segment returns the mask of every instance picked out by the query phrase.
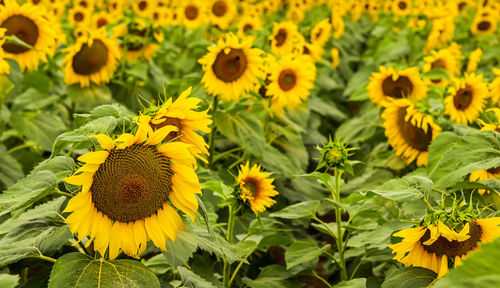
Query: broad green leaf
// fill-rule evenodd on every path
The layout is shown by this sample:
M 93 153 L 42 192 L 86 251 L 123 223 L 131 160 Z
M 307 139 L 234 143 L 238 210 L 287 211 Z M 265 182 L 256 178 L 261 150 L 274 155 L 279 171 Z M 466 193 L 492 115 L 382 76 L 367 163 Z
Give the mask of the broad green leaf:
M 78 85 L 68 85 L 67 88 L 67 94 L 75 103 L 75 107 L 77 111 L 88 111 L 97 105 L 109 103 L 111 100 L 111 92 L 107 85 L 103 85 L 95 86 L 97 85 L 92 85 L 88 87 L 81 87 Z
M 357 115 L 345 121 L 340 125 L 336 131 L 335 136 L 341 138 L 348 144 L 365 141 L 373 136 L 376 132 L 380 122 L 379 111 L 375 105 L 370 104 L 366 104 L 360 111 Z
M 435 279 L 437 275 L 433 271 L 420 267 L 405 267 L 393 271 L 392 273 L 388 275 L 382 285 L 382 288 L 407 288 L 405 287 L 420 288 L 429 287 L 430 285 Z
M 447 71 L 445 69 L 441 68 L 436 68 L 424 73 L 422 73 L 422 77 L 427 78 L 429 78 L 433 80 L 445 79 L 449 79 L 449 75 Z
M 266 143 L 263 127 L 261 121 L 258 119 L 256 114 L 243 110 L 241 110 L 235 113 L 222 112 L 218 111 L 213 115 L 214 127 L 217 127 L 219 132 L 230 140 L 238 144 L 248 152 L 257 157 L 261 157 L 263 153 Z
M 295 275 L 290 271 L 286 270 L 284 266 L 278 265 L 269 265 L 262 268 L 260 273 L 258 277 L 253 280 L 246 277 L 242 278 L 243 283 L 247 285 L 252 288 L 287 288 L 302 287 L 299 283 L 290 279 Z
M 321 255 L 330 248 L 330 244 L 325 245 L 319 249 L 315 240 L 309 239 L 305 239 L 303 240 L 299 240 L 291 244 L 287 249 L 285 253 L 285 260 L 287 269 L 289 269 L 300 264 L 308 262 L 308 261 L 317 260 L 320 255 Z
M 364 90 L 369 81 L 369 77 L 374 70 L 376 70 L 376 67 L 372 66 L 364 66 L 359 69 L 352 77 L 350 77 L 348 84 L 345 90 L 344 89 L 344 94 L 345 96 L 349 96 L 360 90 Z
M 197 240 L 196 236 L 192 232 L 192 228 L 191 230 L 189 224 L 186 231 L 179 231 L 174 243 L 170 238 L 166 245 L 167 251 L 163 252 L 163 254 L 167 261 L 172 267 L 176 268 L 177 266 L 184 265 L 189 259 L 197 249 Z
M 270 214 L 271 217 L 275 217 L 280 218 L 289 219 L 310 218 L 308 219 L 314 218 L 317 210 L 321 202 L 317 200 L 311 200 L 309 201 L 302 202 L 292 205 L 288 206 L 281 210 Z
M 140 262 L 131 260 L 114 260 L 94 259 L 82 253 L 74 252 L 61 256 L 54 265 L 52 270 L 48 287 L 50 288 L 69 287 L 114 287 L 118 288 L 141 287 L 152 287 L 150 288 L 160 287 L 160 283 L 157 277 Z
M 206 229 L 201 227 L 197 225 L 192 225 L 193 231 L 192 230 L 193 235 L 196 235 L 198 248 L 199 248 L 210 253 L 214 253 L 215 254 L 222 258 L 224 258 L 230 263 L 241 260 L 241 256 L 240 258 L 235 251 L 235 247 L 227 242 L 223 237 L 218 234 L 214 234 L 215 240 L 212 236 Z
M 5 288 L 13 288 L 17 286 L 19 281 L 19 275 L 1 274 L 0 275 L 0 287 Z
M 452 186 L 456 183 L 461 180 L 468 174 L 475 171 L 492 168 L 500 166 L 500 139 L 496 131 L 479 131 L 461 137 L 455 141 L 447 151 L 443 153 L 439 151 L 436 147 L 431 145 L 429 152 L 430 159 L 434 160 L 427 170 L 429 178 L 433 180 L 436 187 L 441 188 L 446 188 Z M 441 154 L 441 157 L 434 157 L 435 153 Z M 439 135 L 435 138 L 437 139 L 442 135 Z M 449 138 L 449 134 L 445 137 Z
M 400 201 L 404 202 L 419 199 L 428 194 L 432 189 L 433 182 L 428 178 L 421 176 L 405 176 L 405 177 L 394 179 L 388 181 L 382 185 L 370 191 L 391 200 Z
M 314 111 L 318 113 L 323 116 L 327 116 L 337 121 L 342 121 L 346 119 L 347 115 L 339 109 L 335 103 L 326 100 L 320 97 L 312 97 L 308 99 L 308 101 L 309 107 Z
M 21 166 L 15 159 L 15 158 L 8 154 L 2 146 L 0 146 L 0 183 L 3 183 L 3 185 L 0 185 L 0 189 L 3 187 L 7 187 L 13 184 L 17 181 L 24 177 L 24 174 Z
M 437 281 L 433 287 L 438 288 L 446 288 L 450 287 L 457 288 L 479 288 L 500 287 L 500 267 L 498 264 L 498 259 L 500 259 L 500 238 L 496 238 L 493 242 L 480 245 L 480 249 L 476 252 L 474 252 L 464 259 L 463 264 L 450 270 L 449 274 L 443 278 Z
M 51 84 L 51 80 L 48 76 L 43 73 L 39 71 L 31 71 L 29 72 L 24 74 L 22 84 L 27 87 L 32 87 L 36 89 L 45 94 L 47 94 L 50 92 Z
M 41 111 L 17 111 L 12 113 L 10 119 L 12 126 L 19 132 L 26 136 L 30 140 L 39 144 L 41 148 L 47 151 L 50 151 L 57 136 L 66 130 L 66 126 L 62 119 L 56 114 L 52 112 L 39 110 Z
M 165 273 L 169 270 L 173 268 L 172 267 L 168 262 L 166 257 L 162 254 L 158 254 L 143 262 L 144 265 L 151 271 L 157 275 L 160 275 Z
M 182 266 L 178 266 L 178 271 L 181 277 L 183 284 L 185 287 L 198 288 L 214 288 L 217 286 L 215 286 L 210 282 L 206 280 L 194 273 L 190 270 Z
M 298 163 L 292 161 L 291 157 L 287 155 L 282 153 L 281 151 L 274 147 L 270 145 L 266 144 L 263 153 L 262 160 L 262 164 L 265 169 L 269 171 L 273 171 L 280 172 L 285 176 L 290 176 L 303 173 L 303 171 Z
M 440 163 L 444 160 L 443 156 L 453 147 L 454 142 L 461 138 L 456 134 L 450 131 L 446 131 L 439 134 L 431 143 L 429 147 L 428 159 L 427 170 L 427 175 L 432 178 L 430 175 L 435 174 L 436 170 L 441 165 Z
M 350 280 L 346 281 L 343 281 L 333 287 L 336 288 L 365 288 L 366 286 L 366 278 L 358 278 Z

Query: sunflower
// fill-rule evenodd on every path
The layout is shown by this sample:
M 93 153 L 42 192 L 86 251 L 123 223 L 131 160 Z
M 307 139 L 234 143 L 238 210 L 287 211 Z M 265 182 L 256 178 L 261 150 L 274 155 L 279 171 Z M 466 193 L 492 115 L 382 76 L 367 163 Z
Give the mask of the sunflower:
M 490 92 L 490 96 L 493 104 L 498 106 L 499 104 L 500 106 L 500 69 L 498 68 L 492 68 L 493 72 L 496 76 L 496 78 L 491 82 L 489 86 Z
M 450 115 L 450 119 L 459 124 L 465 124 L 470 123 L 477 119 L 481 111 L 483 111 L 488 93 L 487 84 L 482 81 L 482 75 L 468 74 L 466 73 L 464 78 L 454 80 L 455 85 L 448 88 L 448 96 L 444 99 L 445 109 L 445 114 Z
M 392 11 L 394 15 L 399 16 L 405 16 L 410 14 L 412 6 L 412 4 L 411 0 L 394 0 L 392 4 Z
M 332 48 L 330 52 L 331 52 L 331 58 L 332 56 L 331 65 L 334 70 L 335 69 L 339 66 L 340 62 L 339 56 L 339 52 L 338 48 Z
M 165 126 L 170 125 L 175 126 L 178 130 L 170 132 L 164 140 L 169 141 L 173 140 L 183 142 L 190 145 L 188 149 L 193 156 L 205 162 L 207 162 L 203 155 L 208 155 L 208 146 L 203 137 L 195 132 L 199 131 L 210 134 L 211 128 L 208 127 L 213 123 L 208 114 L 208 109 L 200 112 L 195 111 L 200 107 L 198 105 L 201 100 L 193 97 L 188 98 L 191 92 L 191 87 L 186 90 L 174 101 L 170 98 L 155 112 L 150 116 L 146 114 L 139 117 L 139 123 L 150 126 L 153 132 Z
M 252 17 L 246 16 L 242 18 L 241 18 L 239 22 L 238 23 L 238 36 L 241 37 L 248 34 L 249 31 L 259 31 L 263 29 L 262 24 L 262 23 L 259 17 Z
M 291 53 L 295 46 L 299 40 L 299 33 L 296 25 L 290 22 L 281 22 L 279 23 L 274 23 L 273 29 L 273 33 L 268 37 L 271 41 L 271 52 L 275 55 L 285 55 Z
M 468 60 L 466 72 L 475 72 L 482 56 L 482 50 L 479 48 L 477 48 L 477 49 L 471 52 L 469 56 L 469 60 Z
M 152 58 L 158 46 L 156 43 L 152 43 L 152 38 L 145 36 L 151 33 L 156 36 L 154 33 L 148 32 L 148 28 L 145 22 L 140 19 L 136 19 L 133 23 L 128 23 L 128 25 L 118 25 L 113 28 L 113 36 L 119 43 L 119 49 L 121 54 L 126 56 L 127 60 L 136 60 L 141 58 L 148 59 Z
M 150 134 L 146 133 L 147 129 L 140 126 L 135 135 L 125 133 L 114 140 L 103 134 L 93 136 L 105 150 L 90 152 L 79 157 L 79 161 L 86 163 L 71 176 L 65 179 L 66 183 L 82 186 L 82 190 L 70 200 L 64 212 L 73 212 L 65 219 L 71 231 L 78 234 L 78 242 L 89 236 L 88 246 L 94 239 L 94 249 L 104 256 L 109 246 L 109 259 L 116 258 L 121 248 L 128 256 L 137 257 L 145 250 L 149 239 L 162 250 L 166 250 L 165 244 L 168 239 L 175 240 L 178 230 L 184 230 L 184 223 L 172 205 L 189 216 L 194 222 L 198 204 L 195 194 L 201 194 L 201 187 L 193 168 L 195 160 L 188 150 L 188 144 L 177 142 L 161 143 L 169 133 L 178 130 L 173 126 L 166 126 Z M 170 199 L 171 205 L 166 201 Z
M 118 61 L 120 57 L 118 47 L 115 41 L 104 36 L 101 29 L 100 33 L 86 37 L 80 37 L 73 46 L 66 49 L 68 53 L 65 57 L 63 62 L 65 65 L 65 83 L 68 84 L 80 83 L 81 87 L 90 86 L 91 81 L 97 84 L 108 83 L 118 65 Z
M 304 18 L 305 14 L 304 10 L 301 8 L 289 8 L 287 11 L 286 16 L 285 16 L 288 22 L 289 21 L 295 24 L 299 24 Z
M 113 18 L 111 15 L 103 11 L 102 11 L 97 14 L 94 15 L 92 21 L 93 25 L 98 29 L 104 27 L 105 27 L 109 24 L 111 24 L 115 22 Z
M 44 62 L 48 61 L 46 55 L 52 52 L 56 45 L 56 35 L 49 22 L 42 15 L 39 8 L 30 4 L 25 4 L 21 6 L 14 1 L 6 1 L 0 12 L 0 28 L 5 29 L 5 36 L 15 36 L 27 44 L 33 47 L 33 49 L 28 48 L 12 43 L 3 43 L 2 48 L 5 58 L 10 58 L 15 60 L 20 66 L 22 70 L 32 70 L 38 67 L 40 61 Z
M 202 80 L 208 93 L 214 96 L 220 95 L 223 101 L 228 101 L 233 100 L 237 101 L 242 94 L 246 91 L 252 91 L 258 82 L 258 78 L 262 79 L 265 75 L 262 69 L 263 61 L 262 57 L 263 51 L 255 48 L 251 48 L 252 43 L 252 39 L 248 37 L 240 39 L 231 33 L 225 35 L 218 41 L 217 46 L 208 47 L 208 53 L 198 61 L 202 66 L 204 73 Z
M 427 165 L 428 148 L 432 140 L 441 132 L 441 128 L 435 124 L 431 116 L 422 113 L 407 99 L 398 99 L 393 101 L 389 102 L 381 116 L 384 120 L 383 125 L 385 129 L 385 134 L 388 139 L 389 144 L 393 147 L 396 156 L 400 156 L 408 165 L 416 159 L 417 166 L 423 166 Z
M 182 22 L 185 27 L 189 29 L 195 29 L 203 24 L 203 22 L 205 19 L 206 8 L 201 2 L 192 0 L 192 1 L 183 2 L 181 9 L 182 13 L 179 15 L 182 15 Z
M 314 63 L 309 57 L 302 55 L 295 57 L 292 55 L 286 55 L 274 64 L 271 73 L 269 77 L 270 83 L 267 88 L 267 94 L 272 96 L 271 108 L 280 113 L 284 112 L 283 108 L 286 107 L 292 109 L 300 104 L 309 96 L 310 90 L 314 87 L 314 83 L 316 76 L 316 69 Z
M 260 171 L 261 167 L 255 163 L 251 168 L 249 162 L 244 165 L 241 164 L 238 175 L 238 183 L 241 191 L 240 196 L 243 202 L 248 202 L 253 212 L 257 215 L 273 205 L 276 201 L 271 198 L 272 197 L 278 195 L 278 193 L 275 189 L 274 185 L 272 185 L 274 178 L 268 178 L 271 173 L 262 172 Z
M 154 10 L 156 9 L 156 1 L 154 0 L 138 0 L 133 3 L 132 7 L 136 14 L 141 17 L 145 18 L 149 18 Z
M 310 35 L 310 39 L 311 43 L 319 46 L 322 47 L 324 46 L 331 34 L 331 30 L 332 28 L 328 18 L 318 22 L 311 30 Z
M 407 98 L 411 100 L 418 100 L 426 97 L 427 89 L 428 89 L 423 80 L 420 78 L 418 70 L 416 67 L 411 67 L 400 71 L 396 71 L 391 67 L 387 68 L 383 66 L 379 67 L 380 72 L 374 72 L 370 77 L 370 81 L 367 87 L 369 93 L 369 97 L 373 103 L 376 103 L 379 107 L 383 105 L 383 103 L 391 99 Z
M 479 244 L 489 242 L 500 235 L 500 216 L 495 218 L 477 219 L 471 219 L 467 222 L 462 224 L 462 228 L 457 232 L 451 227 L 447 226 L 438 220 L 437 224 L 430 224 L 426 226 L 404 229 L 392 235 L 403 238 L 400 242 L 389 246 L 396 255 L 393 259 L 403 263 L 406 267 L 411 266 L 417 266 L 426 268 L 431 270 L 438 274 L 439 279 L 449 272 L 449 260 L 453 261 L 454 266 L 461 264 L 463 259 L 467 257 L 470 253 L 479 249 Z
M 334 31 L 333 34 L 334 39 L 337 39 L 341 37 L 344 33 L 345 29 L 345 25 L 344 21 L 341 16 L 332 15 L 331 22 L 332 27 Z
M 456 75 L 460 74 L 460 62 L 458 58 L 454 56 L 449 49 L 445 48 L 437 51 L 433 50 L 429 56 L 424 57 L 425 64 L 423 65 L 422 70 L 423 72 L 427 72 L 433 69 L 441 68 L 445 70 L 449 75 L 451 79 Z M 444 79 L 429 80 L 434 84 L 442 86 L 447 86 L 448 81 Z
M 89 10 L 85 8 L 81 7 L 74 7 L 68 11 L 68 20 L 71 26 L 79 26 L 84 25 L 88 22 L 90 21 L 91 15 Z
M 8 62 L 4 59 L 5 57 L 5 53 L 0 48 L 0 74 L 10 74 L 10 66 Z M 0 28 L 0 46 L 4 44 L 5 40 L 3 37 L 4 37 L 6 29 L 2 28 Z
M 226 29 L 230 26 L 231 22 L 237 13 L 236 4 L 231 0 L 211 0 L 209 6 L 209 18 L 211 23 L 221 29 Z
M 310 43 L 304 42 L 304 43 L 302 47 L 302 54 L 310 57 L 314 62 L 319 61 L 321 60 L 324 52 L 324 49 L 320 46 Z
M 496 31 L 497 25 L 497 20 L 492 16 L 484 16 L 480 17 L 476 17 L 473 22 L 471 28 L 472 35 L 473 34 L 480 34 L 478 35 L 487 34 L 492 34 Z

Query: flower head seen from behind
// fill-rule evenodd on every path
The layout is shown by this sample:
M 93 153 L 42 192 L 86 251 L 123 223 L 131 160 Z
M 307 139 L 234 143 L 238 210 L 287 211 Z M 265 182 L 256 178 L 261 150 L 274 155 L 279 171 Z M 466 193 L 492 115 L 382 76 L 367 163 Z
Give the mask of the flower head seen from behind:
M 251 168 L 249 161 L 245 165 L 241 165 L 239 171 L 237 180 L 240 190 L 240 197 L 243 201 L 248 203 L 252 211 L 257 215 L 273 205 L 276 201 L 271 197 L 278 195 L 274 185 L 272 185 L 274 178 L 269 178 L 270 173 L 262 172 L 260 165 L 254 164 Z
M 168 125 L 148 134 L 146 126 L 139 126 L 135 135 L 125 133 L 115 139 L 103 134 L 92 136 L 97 139 L 102 149 L 79 156 L 78 161 L 86 163 L 71 176 L 65 179 L 66 183 L 82 186 L 81 191 L 69 201 L 64 212 L 71 212 L 65 222 L 69 224 L 70 230 L 78 235 L 78 242 L 89 236 L 87 246 L 94 242 L 94 249 L 104 257 L 107 250 L 109 259 L 117 258 L 120 248 L 126 254 L 132 257 L 137 257 L 145 250 L 149 239 L 162 250 L 166 250 L 166 241 L 170 239 L 175 240 L 178 231 L 184 229 L 183 221 L 174 207 L 188 215 L 194 222 L 198 204 L 195 194 L 201 194 L 201 187 L 193 168 L 195 160 L 188 150 L 189 145 L 181 142 L 161 143 L 170 133 L 178 129 L 174 126 Z

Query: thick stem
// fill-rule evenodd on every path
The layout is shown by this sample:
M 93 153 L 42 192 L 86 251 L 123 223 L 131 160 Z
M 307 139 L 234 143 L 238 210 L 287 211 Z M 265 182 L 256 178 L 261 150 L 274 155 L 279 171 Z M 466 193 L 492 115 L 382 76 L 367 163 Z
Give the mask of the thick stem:
M 340 206 L 335 209 L 336 217 L 337 231 L 337 235 L 336 242 L 339 255 L 339 262 L 341 270 L 341 277 L 342 281 L 346 281 L 348 279 L 345 260 L 344 257 L 343 234 L 341 225 L 342 225 L 341 221 L 342 209 Z M 335 167 L 335 196 L 333 200 L 340 203 L 340 182 L 342 171 Z
M 228 243 L 232 243 L 233 233 L 234 229 L 235 213 L 232 206 L 229 206 L 229 211 L 227 229 L 226 239 Z M 228 260 L 224 259 L 223 278 L 223 286 L 225 287 L 229 287 L 229 277 L 231 273 L 231 269 L 230 264 L 226 261 Z
M 211 168 L 213 167 L 214 159 L 214 154 L 215 148 L 214 144 L 215 140 L 215 136 L 217 131 L 216 127 L 214 126 L 209 137 L 209 161 L 208 159 L 209 164 L 209 168 Z M 212 116 L 213 117 L 217 110 L 218 102 L 218 96 L 215 96 L 213 99 L 212 110 L 211 114 Z

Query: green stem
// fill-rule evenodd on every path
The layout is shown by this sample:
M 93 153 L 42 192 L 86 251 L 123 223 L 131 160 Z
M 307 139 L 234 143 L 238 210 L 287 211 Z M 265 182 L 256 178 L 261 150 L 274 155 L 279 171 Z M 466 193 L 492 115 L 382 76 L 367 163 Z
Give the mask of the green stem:
M 214 145 L 217 128 L 215 127 L 213 127 L 209 138 L 209 168 L 211 168 L 213 167 L 214 159 L 213 154 L 214 156 L 215 147 Z M 211 112 L 212 117 L 213 117 L 217 110 L 218 102 L 218 96 L 215 96 L 213 99 L 212 110 L 212 114 Z
M 333 286 L 329 284 L 326 280 L 317 274 L 316 271 L 313 270 L 312 272 L 313 276 L 325 284 L 327 287 L 332 288 L 333 288 Z
M 361 264 L 363 263 L 363 262 L 362 258 L 355 268 L 352 273 L 349 279 L 350 280 L 352 280 L 354 277 Z
M 226 239 L 228 243 L 232 243 L 234 227 L 235 215 L 236 214 L 232 206 L 229 206 L 229 211 L 227 229 Z M 229 263 L 228 263 L 226 259 L 224 259 L 223 280 L 223 286 L 225 287 L 229 287 L 229 277 L 231 272 L 231 268 Z
M 29 256 L 25 256 L 31 258 L 36 258 L 44 260 L 50 262 L 55 263 L 57 260 L 53 258 L 47 256 L 41 255 L 27 255 Z
M 30 147 L 35 147 L 37 144 L 33 142 L 30 142 L 14 147 L 7 151 L 7 154 L 11 154 L 16 151 L 19 150 Z
M 72 194 L 61 191 L 57 188 L 54 189 L 56 190 L 54 190 L 56 194 L 62 195 L 67 197 L 72 198 L 73 196 Z
M 254 251 L 255 250 L 251 250 L 243 259 L 238 265 L 235 269 L 228 283 L 228 287 L 230 287 L 239 270 L 247 259 Z
M 341 279 L 344 281 L 348 280 L 346 266 L 344 257 L 344 253 L 343 238 L 341 218 L 342 210 L 341 206 L 335 209 L 336 217 L 337 229 L 337 233 L 338 237 L 336 239 L 337 247 L 339 255 L 339 262 L 341 270 Z M 340 182 L 342 171 L 335 167 L 335 196 L 333 200 L 340 202 Z

